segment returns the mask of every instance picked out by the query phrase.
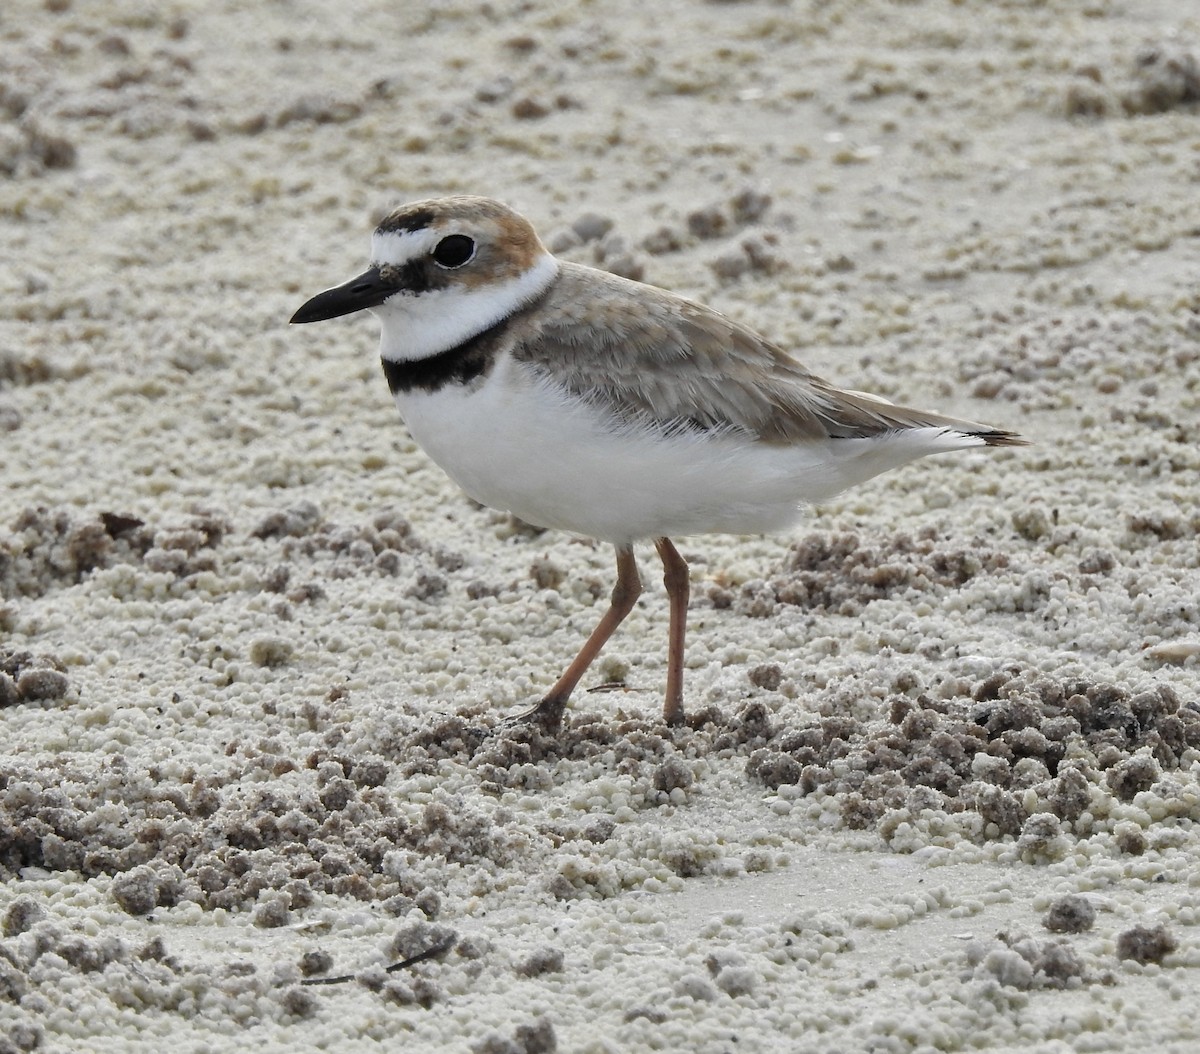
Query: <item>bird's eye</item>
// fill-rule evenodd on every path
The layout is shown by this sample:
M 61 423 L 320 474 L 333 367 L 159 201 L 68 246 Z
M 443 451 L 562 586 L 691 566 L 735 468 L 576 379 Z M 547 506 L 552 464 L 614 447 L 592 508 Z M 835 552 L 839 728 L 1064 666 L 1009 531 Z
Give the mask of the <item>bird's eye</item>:
M 469 262 L 475 254 L 476 248 L 475 242 L 470 237 L 460 234 L 451 234 L 441 240 L 432 251 L 433 260 L 443 268 L 452 269 L 460 267 Z

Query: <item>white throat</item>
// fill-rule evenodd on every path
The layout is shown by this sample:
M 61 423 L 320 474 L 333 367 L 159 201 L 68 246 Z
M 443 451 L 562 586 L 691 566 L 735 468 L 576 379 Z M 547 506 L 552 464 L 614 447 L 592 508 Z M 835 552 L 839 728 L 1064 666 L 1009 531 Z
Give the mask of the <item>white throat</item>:
M 381 355 L 386 360 L 398 362 L 423 359 L 447 350 L 490 328 L 545 291 L 558 274 L 559 263 L 550 253 L 543 253 L 527 271 L 503 282 L 470 288 L 454 285 L 417 294 L 400 292 L 372 310 L 381 320 Z

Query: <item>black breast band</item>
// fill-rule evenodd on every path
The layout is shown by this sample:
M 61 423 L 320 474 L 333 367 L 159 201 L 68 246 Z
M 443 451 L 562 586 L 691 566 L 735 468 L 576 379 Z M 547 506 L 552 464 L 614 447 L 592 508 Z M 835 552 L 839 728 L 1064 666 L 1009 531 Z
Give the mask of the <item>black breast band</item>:
M 464 385 L 488 373 L 492 367 L 509 322 L 506 318 L 490 328 L 447 350 L 422 359 L 401 361 L 381 360 L 391 394 L 418 390 L 428 393 L 434 393 L 451 384 Z

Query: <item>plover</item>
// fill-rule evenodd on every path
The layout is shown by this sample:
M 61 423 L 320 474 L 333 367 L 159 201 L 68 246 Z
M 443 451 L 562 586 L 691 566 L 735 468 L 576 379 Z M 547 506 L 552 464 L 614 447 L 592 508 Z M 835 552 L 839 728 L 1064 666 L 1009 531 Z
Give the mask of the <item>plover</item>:
M 380 319 L 382 370 L 413 440 L 473 499 L 538 526 L 565 530 L 614 544 L 618 574 L 610 606 L 570 665 L 527 716 L 555 729 L 573 689 L 643 590 L 633 544 L 652 540 L 662 561 L 669 604 L 669 636 L 664 719 L 682 722 L 684 646 L 690 574 L 671 537 L 713 533 L 759 534 L 787 530 L 808 505 L 924 455 L 973 447 L 1024 445 L 1016 433 L 897 405 L 865 393 L 837 387 L 812 373 L 771 341 L 712 309 L 664 290 L 553 257 L 526 219 L 497 200 L 460 195 L 402 205 L 381 221 L 372 235 L 370 266 L 363 273 L 306 301 L 290 321 L 304 324 L 369 309 Z

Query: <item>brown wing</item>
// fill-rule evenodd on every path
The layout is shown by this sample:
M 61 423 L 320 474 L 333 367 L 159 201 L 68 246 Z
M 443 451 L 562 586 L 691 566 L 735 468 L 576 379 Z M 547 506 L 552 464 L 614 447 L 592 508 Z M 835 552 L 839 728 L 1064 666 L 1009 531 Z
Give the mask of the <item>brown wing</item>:
M 605 404 L 620 416 L 670 429 L 737 430 L 769 443 L 866 436 L 912 427 L 941 426 L 974 434 L 995 445 L 1019 442 L 1012 433 L 893 405 L 862 394 L 840 390 L 807 370 L 781 349 L 720 313 L 684 298 L 578 265 L 563 264 L 559 279 L 537 311 L 526 314 L 515 350 L 516 358 L 542 367 L 576 396 Z

